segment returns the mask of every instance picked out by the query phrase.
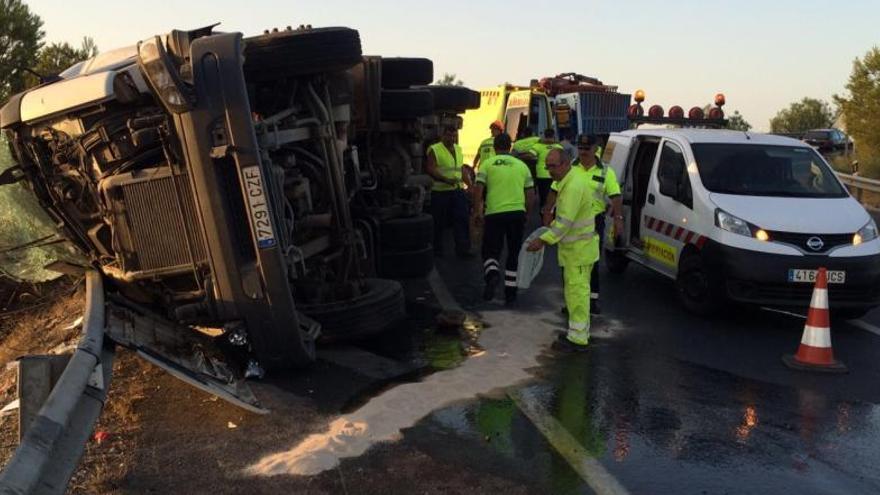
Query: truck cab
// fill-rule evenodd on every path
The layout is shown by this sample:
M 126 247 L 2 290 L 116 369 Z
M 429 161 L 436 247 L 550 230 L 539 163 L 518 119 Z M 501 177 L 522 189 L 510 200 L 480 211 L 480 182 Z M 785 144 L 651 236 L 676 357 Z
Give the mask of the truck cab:
M 620 273 L 631 260 L 676 281 L 680 301 L 690 311 L 709 315 L 725 301 L 770 306 L 807 307 L 818 267 L 829 269 L 831 310 L 840 316 L 855 317 L 880 304 L 880 246 L 876 225 L 864 208 L 851 196 L 824 159 L 811 147 L 795 139 L 761 134 L 709 129 L 640 129 L 611 134 L 603 158 L 620 177 L 624 207 L 624 232 L 608 232 L 604 249 L 608 270 Z

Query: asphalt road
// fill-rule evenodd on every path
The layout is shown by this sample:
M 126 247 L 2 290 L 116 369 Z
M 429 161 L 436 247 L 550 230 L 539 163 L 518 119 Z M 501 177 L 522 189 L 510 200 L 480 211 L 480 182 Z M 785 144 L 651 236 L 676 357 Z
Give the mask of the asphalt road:
M 801 317 L 754 308 L 733 308 L 708 319 L 687 314 L 677 303 L 672 282 L 633 264 L 623 276 L 613 276 L 603 271 L 603 315 L 594 321 L 594 336 L 588 353 L 569 355 L 546 354 L 531 383 L 506 389 L 504 397 L 471 400 L 438 410 L 404 432 L 402 442 L 413 445 L 448 463 L 459 463 L 523 483 L 539 493 L 607 493 L 606 486 L 590 483 L 591 470 L 577 470 L 560 451 L 566 444 L 541 430 L 541 421 L 525 414 L 516 397 L 527 397 L 578 443 L 583 457 L 594 461 L 599 475 L 608 474 L 630 493 L 880 493 L 880 407 L 880 366 L 876 357 L 880 339 L 870 325 L 880 326 L 880 311 L 868 315 L 859 323 L 836 324 L 832 330 L 835 355 L 849 367 L 849 375 L 825 375 L 791 371 L 782 364 L 781 355 L 796 351 L 805 321 Z M 479 262 L 442 259 L 438 266 L 455 298 L 468 309 L 482 315 L 514 311 L 526 322 L 539 312 L 559 307 L 558 269 L 549 262 L 536 285 L 523 294 L 516 309 L 479 301 Z M 559 313 L 557 324 L 562 328 L 565 318 Z
M 437 261 L 439 279 L 406 282 L 409 318 L 381 337 L 356 344 L 320 348 L 318 363 L 310 369 L 269 376 L 252 387 L 273 413 L 257 417 L 200 396 L 199 392 L 168 380 L 148 384 L 157 391 L 139 407 L 142 429 L 130 469 L 117 484 L 133 492 L 246 493 L 550 493 L 715 494 L 758 493 L 839 494 L 880 493 L 880 366 L 876 357 L 880 339 L 880 311 L 854 322 L 833 325 L 834 354 L 849 367 L 849 375 L 819 375 L 788 370 L 780 356 L 797 350 L 805 320 L 800 315 L 737 307 L 710 318 L 694 317 L 679 307 L 672 282 L 634 264 L 620 277 L 603 272 L 602 316 L 594 320 L 589 352 L 562 355 L 548 349 L 555 329 L 564 329 L 559 270 L 550 254 L 541 275 L 514 308 L 482 300 L 481 262 L 477 257 L 463 261 L 451 256 Z M 462 309 L 472 316 L 459 328 L 437 326 L 438 306 Z

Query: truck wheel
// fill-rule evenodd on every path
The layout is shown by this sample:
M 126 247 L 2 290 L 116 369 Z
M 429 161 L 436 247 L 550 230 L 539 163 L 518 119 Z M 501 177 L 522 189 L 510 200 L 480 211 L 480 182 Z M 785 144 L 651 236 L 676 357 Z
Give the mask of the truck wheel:
M 433 94 L 435 111 L 450 111 L 456 113 L 461 113 L 469 109 L 479 108 L 480 104 L 480 93 L 464 87 L 454 86 L 422 86 L 418 88 L 429 90 Z
M 385 277 L 396 279 L 417 278 L 426 276 L 434 268 L 433 246 L 430 244 L 425 247 L 418 249 L 406 251 L 399 251 L 387 250 L 382 252 L 380 256 L 380 274 Z
M 604 255 L 604 263 L 610 273 L 615 274 L 622 274 L 628 266 L 629 260 L 625 255 L 619 252 L 609 250 L 605 250 Z
M 248 79 L 274 79 L 280 76 L 299 76 L 346 70 L 362 61 L 361 45 L 358 30 L 341 27 L 288 30 L 270 33 L 245 39 L 245 57 L 244 70 Z
M 430 84 L 433 80 L 433 63 L 430 59 L 424 58 L 404 58 L 400 57 L 392 58 L 383 58 L 381 60 L 381 87 L 387 89 L 405 89 L 411 86 L 426 85 Z
M 412 217 L 398 218 L 391 219 L 384 222 L 380 225 L 381 239 L 382 246 L 395 250 L 410 250 L 422 248 L 432 243 L 434 234 L 433 229 L 433 217 L 428 214 L 422 213 Z
M 709 277 L 704 269 L 699 255 L 691 254 L 680 261 L 678 275 L 676 282 L 678 297 L 682 304 L 688 311 L 703 316 L 711 314 L 720 308 L 720 299 L 717 295 L 717 291 L 712 285 Z
M 429 115 L 433 113 L 434 109 L 434 102 L 432 94 L 428 91 L 422 90 L 405 90 L 382 90 L 380 100 L 380 112 L 382 120 L 390 120 L 413 119 Z
M 382 279 L 365 279 L 366 291 L 358 297 L 332 303 L 301 306 L 299 310 L 322 324 L 321 341 L 337 341 L 373 335 L 383 331 L 406 317 L 405 299 L 403 289 L 399 282 Z

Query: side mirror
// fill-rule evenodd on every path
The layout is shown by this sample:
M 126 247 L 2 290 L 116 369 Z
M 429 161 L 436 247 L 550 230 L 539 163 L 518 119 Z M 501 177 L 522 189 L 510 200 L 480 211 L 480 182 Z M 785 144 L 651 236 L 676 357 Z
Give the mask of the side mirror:
M 8 168 L 0 174 L 0 186 L 5 185 L 16 183 L 24 179 L 25 175 L 20 166 L 16 165 Z

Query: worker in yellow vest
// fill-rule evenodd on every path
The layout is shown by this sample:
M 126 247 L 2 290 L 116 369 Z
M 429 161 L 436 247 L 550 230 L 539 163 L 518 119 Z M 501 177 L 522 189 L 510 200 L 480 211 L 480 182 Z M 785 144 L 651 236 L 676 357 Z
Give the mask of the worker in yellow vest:
M 533 178 L 526 164 L 510 155 L 511 140 L 508 135 L 501 133 L 494 140 L 494 148 L 496 155 L 484 161 L 477 175 L 474 195 L 475 201 L 473 213 L 476 225 L 484 224 L 482 251 L 485 286 L 483 296 L 485 300 L 492 300 L 497 286 L 501 279 L 501 270 L 500 257 L 506 243 L 506 259 L 504 265 L 505 304 L 513 304 L 517 296 L 517 271 L 519 255 L 528 211 L 533 210 L 535 199 Z M 484 189 L 486 193 L 485 212 L 483 206 L 483 195 Z
M 614 228 L 614 238 L 623 234 L 624 222 L 621 189 L 614 170 L 596 157 L 602 152 L 597 150 L 601 139 L 594 135 L 580 135 L 577 140 L 578 159 L 571 166 L 581 168 L 585 171 L 595 190 L 592 207 L 595 217 L 596 231 L 599 237 L 600 251 L 604 243 L 607 209 L 611 210 Z M 590 308 L 591 314 L 602 314 L 599 303 L 600 287 L 600 280 L 597 261 L 593 266 L 593 271 L 591 275 Z M 554 183 L 546 201 L 543 205 L 542 210 L 543 224 L 548 225 L 552 219 L 552 210 L 556 202 L 556 191 L 559 185 Z
M 480 162 L 484 161 L 489 158 L 495 155 L 494 141 L 497 136 L 504 132 L 504 123 L 500 120 L 496 120 L 489 126 L 490 136 L 482 141 L 478 149 L 473 166 L 475 171 L 478 171 Z
M 469 199 L 463 189 L 464 181 L 463 176 L 465 172 L 461 147 L 457 143 L 457 128 L 448 125 L 442 131 L 441 140 L 428 148 L 425 167 L 425 171 L 433 180 L 431 199 L 431 211 L 434 221 L 434 251 L 437 256 L 443 256 L 443 235 L 447 227 L 452 226 L 456 253 L 460 257 L 470 257 L 469 213 L 470 207 Z
M 540 140 L 531 146 L 529 152 L 536 157 L 535 174 L 535 181 L 540 203 L 542 206 L 546 201 L 553 181 L 545 165 L 546 159 L 551 149 L 565 149 L 555 138 L 555 131 L 551 128 L 544 130 L 544 137 Z
M 590 334 L 589 290 L 592 265 L 599 259 L 599 243 L 594 229 L 593 200 L 595 188 L 581 167 L 573 168 L 561 149 L 552 149 L 547 157 L 545 165 L 552 178 L 558 183 L 555 217 L 549 226 L 549 230 L 531 242 L 526 249 L 530 251 L 539 251 L 547 245 L 558 245 L 558 263 L 562 267 L 565 303 L 568 309 L 568 330 L 553 346 L 560 351 L 582 351 L 588 345 Z
M 540 136 L 534 136 L 532 130 L 529 128 L 525 128 L 521 133 L 517 140 L 512 145 L 512 155 L 518 158 L 523 158 L 519 155 L 523 155 L 528 153 L 532 146 L 540 140 Z

